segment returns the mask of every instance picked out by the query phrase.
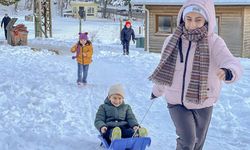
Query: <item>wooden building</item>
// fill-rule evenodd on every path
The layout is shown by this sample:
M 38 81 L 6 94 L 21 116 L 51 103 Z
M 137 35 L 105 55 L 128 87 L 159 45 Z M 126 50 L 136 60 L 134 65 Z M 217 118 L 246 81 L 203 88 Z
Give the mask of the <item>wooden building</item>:
M 79 1 L 71 1 L 72 13 L 73 11 L 74 16 L 80 17 L 79 16 L 78 12 L 79 10 L 80 9 L 81 9 L 85 11 L 86 19 L 91 18 L 96 18 L 97 16 L 97 14 L 98 4 L 92 1 L 85 2 Z
M 250 0 L 214 0 L 215 4 L 217 25 L 215 32 L 219 34 L 225 41 L 230 50 L 235 56 L 242 57 L 250 57 Z M 145 44 L 144 46 L 146 51 L 153 52 L 160 52 L 165 38 L 169 35 L 172 34 L 176 27 L 177 17 L 178 13 L 180 9 L 183 4 L 184 0 L 132 0 L 133 5 L 143 5 L 145 12 Z

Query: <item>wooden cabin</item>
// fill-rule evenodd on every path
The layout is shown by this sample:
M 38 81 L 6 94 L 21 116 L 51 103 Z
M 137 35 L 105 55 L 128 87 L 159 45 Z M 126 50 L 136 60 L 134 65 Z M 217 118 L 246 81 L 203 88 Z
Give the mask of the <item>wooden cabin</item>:
M 246 57 L 250 58 L 250 0 L 214 0 L 215 4 L 217 25 L 215 32 L 219 34 L 225 41 L 230 50 L 234 56 L 241 57 Z M 143 5 L 145 12 L 145 49 L 150 52 L 160 52 L 164 41 L 167 36 L 173 33 L 176 27 L 177 17 L 178 13 L 180 9 L 183 4 L 184 0 L 132 0 L 133 5 Z
M 86 19 L 92 18 L 96 18 L 97 16 L 97 14 L 98 4 L 92 1 L 87 2 L 77 1 L 71 1 L 70 5 L 71 4 L 72 11 L 74 15 L 74 16 L 79 17 L 78 11 L 80 10 L 78 9 L 81 9 L 85 11 Z

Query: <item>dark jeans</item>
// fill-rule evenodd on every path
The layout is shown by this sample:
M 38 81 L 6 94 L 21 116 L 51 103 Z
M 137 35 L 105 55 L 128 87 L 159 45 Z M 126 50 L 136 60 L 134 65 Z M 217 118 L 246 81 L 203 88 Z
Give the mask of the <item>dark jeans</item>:
M 213 107 L 209 107 L 201 109 L 186 109 L 184 106 L 180 105 L 174 105 L 168 104 L 169 112 L 175 126 L 176 130 L 176 134 L 178 135 L 177 142 L 177 146 L 176 150 L 202 150 L 206 137 L 211 118 Z
M 78 77 L 77 82 L 86 83 L 87 83 L 87 78 L 89 65 L 85 65 L 78 63 Z
M 120 127 L 122 134 L 122 138 L 129 138 L 133 136 L 134 132 L 135 131 L 131 128 L 127 126 L 122 126 Z M 102 134 L 103 137 L 107 142 L 109 144 L 111 143 L 111 139 L 112 133 L 114 127 L 112 128 L 108 127 L 108 129 L 106 133 Z
M 5 38 L 7 41 L 7 29 L 4 29 L 5 34 Z
M 129 41 L 123 41 L 123 54 L 124 54 L 128 55 L 129 53 Z

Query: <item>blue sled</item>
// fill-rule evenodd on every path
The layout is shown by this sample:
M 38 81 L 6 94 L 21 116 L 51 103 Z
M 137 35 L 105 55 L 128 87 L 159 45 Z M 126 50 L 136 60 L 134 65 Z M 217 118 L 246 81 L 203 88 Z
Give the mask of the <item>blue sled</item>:
M 101 140 L 102 144 L 103 145 L 105 150 L 145 150 L 147 145 L 149 147 L 151 143 L 151 139 L 148 137 L 141 137 L 129 138 L 125 138 L 119 139 L 112 141 L 110 145 L 108 145 L 107 141 L 100 135 L 97 137 Z

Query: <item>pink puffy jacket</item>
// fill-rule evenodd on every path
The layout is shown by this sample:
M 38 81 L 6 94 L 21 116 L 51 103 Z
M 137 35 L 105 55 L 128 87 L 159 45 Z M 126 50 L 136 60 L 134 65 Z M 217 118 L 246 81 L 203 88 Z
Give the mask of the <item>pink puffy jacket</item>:
M 242 68 L 238 59 L 233 56 L 230 52 L 225 43 L 223 39 L 213 32 L 216 25 L 214 4 L 212 0 L 188 0 L 183 6 L 180 10 L 177 21 L 179 25 L 182 14 L 184 8 L 192 4 L 195 4 L 201 6 L 207 12 L 208 16 L 208 39 L 210 54 L 210 62 L 208 76 L 208 89 L 207 93 L 208 98 L 201 104 L 196 104 L 185 101 L 185 97 L 190 80 L 192 68 L 194 54 L 196 47 L 196 43 L 192 42 L 187 63 L 186 73 L 185 80 L 185 86 L 183 91 L 183 80 L 184 68 L 185 60 L 189 43 L 190 42 L 182 38 L 182 46 L 184 62 L 180 64 L 180 55 L 177 56 L 176 66 L 173 79 L 173 82 L 171 86 L 166 86 L 154 84 L 152 93 L 157 97 L 164 96 L 169 104 L 182 104 L 181 96 L 184 91 L 184 96 L 183 103 L 186 108 L 191 109 L 198 109 L 207 107 L 211 106 L 216 102 L 219 97 L 222 83 L 216 75 L 217 71 L 221 68 L 226 68 L 231 70 L 233 74 L 233 79 L 230 81 L 224 81 L 227 83 L 231 83 L 239 79 L 242 73 Z M 168 36 L 165 41 L 162 50 L 165 48 L 171 36 Z

